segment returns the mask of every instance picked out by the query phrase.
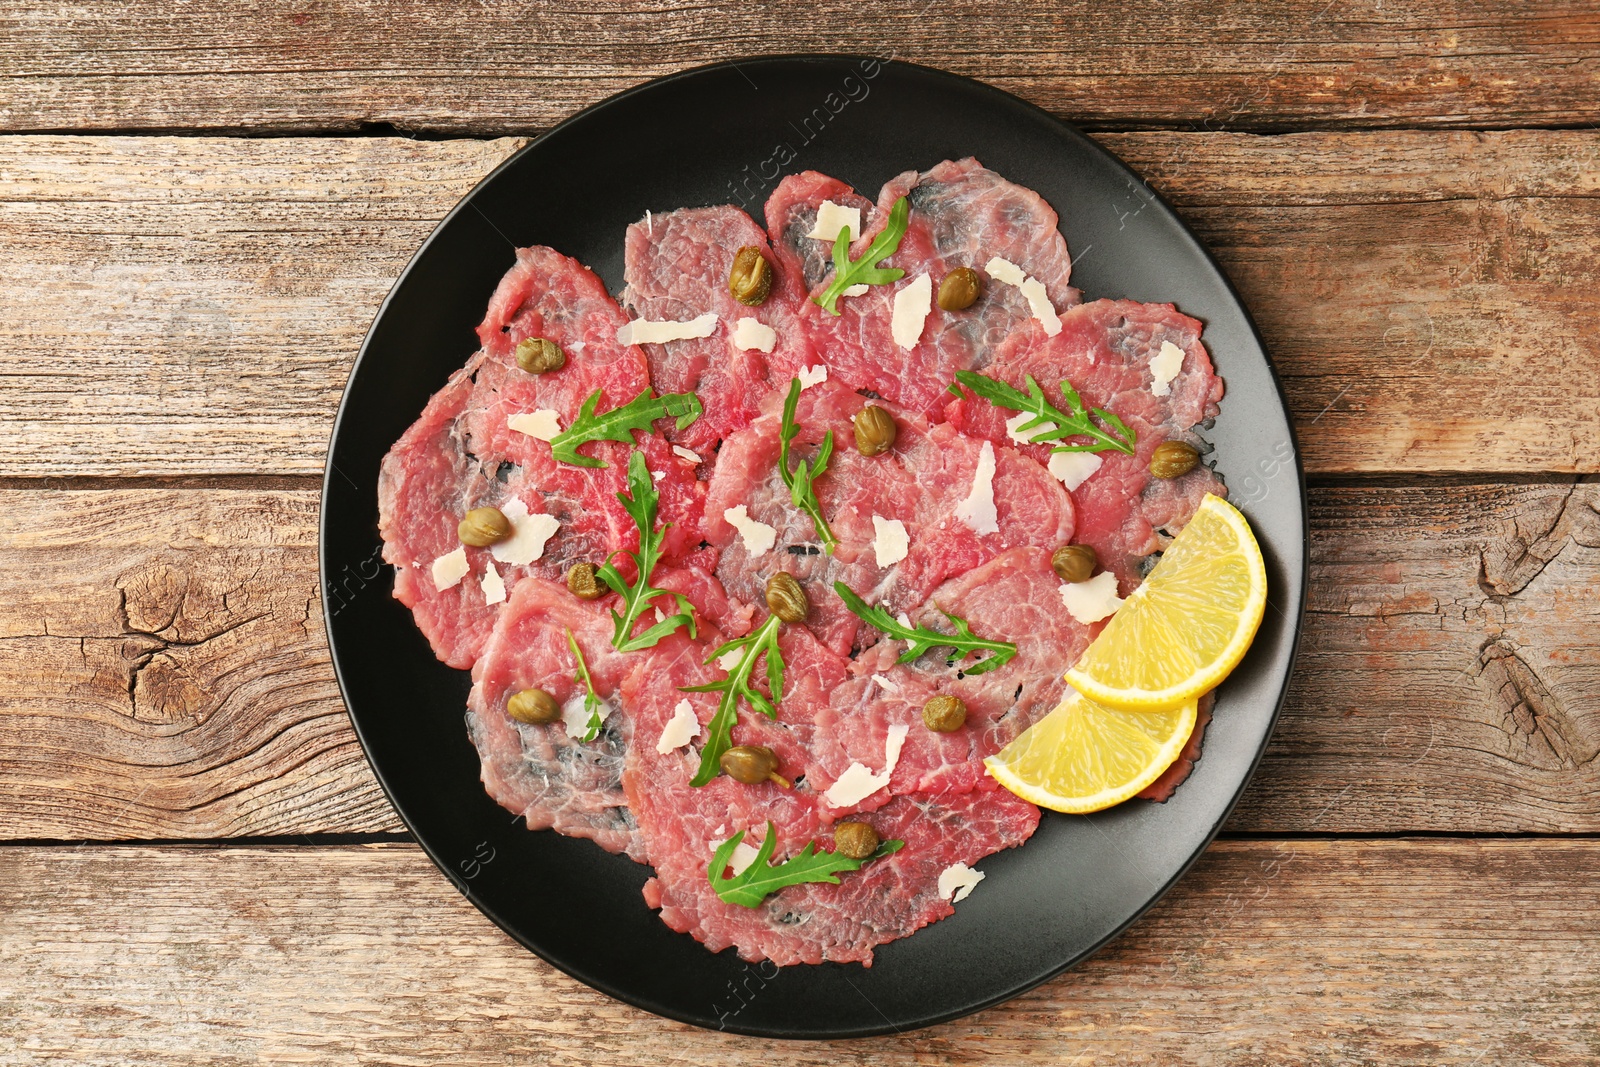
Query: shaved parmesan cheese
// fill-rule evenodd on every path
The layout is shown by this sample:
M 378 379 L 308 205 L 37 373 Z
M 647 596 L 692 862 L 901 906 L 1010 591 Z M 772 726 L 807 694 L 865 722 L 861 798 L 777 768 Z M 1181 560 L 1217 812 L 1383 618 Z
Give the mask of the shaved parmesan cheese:
M 901 691 L 901 686 L 885 675 L 879 674 L 873 674 L 870 680 L 878 685 L 888 692 L 897 693 Z
M 708 312 L 690 321 L 669 321 L 635 320 L 628 322 L 618 329 L 616 336 L 618 343 L 625 345 L 652 343 L 664 343 L 672 341 L 708 337 L 714 332 L 718 320 L 715 313 Z
M 841 295 L 847 297 L 858 297 L 866 294 L 869 290 L 870 286 L 864 283 L 848 286 L 842 291 Z
M 738 666 L 743 654 L 741 650 L 736 648 L 722 655 L 717 661 L 719 667 L 725 672 L 731 673 Z
M 897 291 L 894 296 L 891 324 L 891 333 L 894 341 L 899 347 L 909 350 L 917 344 L 932 306 L 932 286 L 930 276 L 924 273 Z
M 874 547 L 876 555 L 876 562 L 879 567 L 888 567 L 905 559 L 908 555 L 909 539 L 903 521 L 898 519 L 885 519 L 875 514 L 872 519 L 875 532 Z
M 833 242 L 841 230 L 848 229 L 852 240 L 861 234 L 860 208 L 847 208 L 825 199 L 818 208 L 815 224 L 807 236 L 813 238 Z
M 658 754 L 666 754 L 689 743 L 699 732 L 699 723 L 690 703 L 687 699 L 679 701 L 674 710 L 673 717 L 667 722 L 655 747 Z
M 530 515 L 526 506 L 520 499 L 514 498 L 500 509 L 512 527 L 512 537 L 491 546 L 490 551 L 493 558 L 503 563 L 525 565 L 541 559 L 546 544 L 559 528 L 560 524 L 554 517 L 543 513 Z
M 796 376 L 801 383 L 802 390 L 819 384 L 827 380 L 829 371 L 827 365 L 818 365 L 801 368 Z
M 587 735 L 589 727 L 590 713 L 585 706 L 585 694 L 581 690 L 573 695 L 562 707 L 562 720 L 569 738 L 580 739 Z M 610 705 L 602 700 L 595 712 L 602 723 L 608 718 L 611 711 Z
M 730 858 L 729 866 L 735 878 L 751 866 L 759 853 L 759 843 L 753 845 L 746 840 L 740 842 L 735 848 Z
M 701 462 L 701 458 L 697 453 L 682 446 L 674 445 L 671 450 L 681 458 L 693 463 L 697 464 Z
M 531 413 L 521 413 L 512 415 L 507 418 L 508 428 L 543 441 L 550 441 L 561 432 L 557 412 L 550 409 L 539 409 Z
M 1099 455 L 1088 453 L 1055 453 L 1050 456 L 1047 469 L 1051 475 L 1061 480 L 1068 491 L 1075 490 L 1102 466 L 1103 460 Z
M 1114 614 L 1124 601 L 1117 596 L 1117 578 L 1110 572 L 1103 572 L 1086 581 L 1062 585 L 1061 592 L 1063 601 L 1072 617 L 1081 624 L 1095 623 Z
M 507 598 L 506 587 L 492 560 L 486 564 L 486 572 L 480 580 L 480 586 L 484 594 L 486 603 L 491 605 L 505 602 Z
M 868 796 L 887 785 L 898 762 L 910 726 L 899 724 L 888 727 L 885 745 L 885 770 L 880 774 L 874 774 L 863 764 L 854 761 L 823 795 L 831 807 L 840 808 L 858 804 Z
M 1038 416 L 1028 412 L 1022 412 L 1009 419 L 1005 422 L 1008 437 L 1014 442 L 1026 444 L 1031 442 L 1031 434 L 1043 427 L 1038 427 L 1026 433 L 1019 432 L 1019 426 Z
M 999 257 L 994 257 L 985 265 L 985 271 L 996 280 L 1017 287 L 1027 301 L 1034 318 L 1039 321 L 1047 336 L 1056 336 L 1062 329 L 1060 319 L 1050 301 L 1043 283 L 1025 274 L 1017 265 Z
M 735 347 L 741 350 L 758 350 L 764 353 L 772 353 L 776 343 L 776 333 L 772 328 L 751 317 L 741 317 L 737 321 L 731 334 L 731 340 Z
M 463 547 L 459 547 L 453 551 L 441 556 L 434 560 L 431 571 L 434 587 L 439 591 L 454 587 L 471 569 Z
M 761 555 L 771 550 L 775 544 L 776 532 L 773 526 L 749 518 L 746 504 L 724 510 L 724 519 L 737 530 L 741 537 L 746 551 L 751 557 Z
M 1152 376 L 1151 393 L 1156 396 L 1161 397 L 1170 395 L 1170 383 L 1181 370 L 1185 353 L 1181 348 L 1169 341 L 1163 341 L 1160 350 L 1150 361 Z
M 968 496 L 956 509 L 955 515 L 980 535 L 998 532 L 998 518 L 994 495 L 993 479 L 996 471 L 996 465 L 993 447 L 989 441 L 983 441 L 971 491 Z
M 975 886 L 986 877 L 986 873 L 971 868 L 961 861 L 946 868 L 939 874 L 938 889 L 941 898 L 950 899 L 953 903 L 959 902 L 967 897 Z

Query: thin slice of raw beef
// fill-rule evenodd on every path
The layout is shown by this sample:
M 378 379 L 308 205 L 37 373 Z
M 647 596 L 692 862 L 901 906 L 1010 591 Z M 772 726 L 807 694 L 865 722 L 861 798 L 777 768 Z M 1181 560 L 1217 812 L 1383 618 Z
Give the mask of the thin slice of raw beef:
M 524 816 L 529 829 L 553 828 L 567 835 L 591 838 L 609 851 L 623 851 L 643 862 L 647 847 L 628 808 L 620 780 L 635 718 L 621 707 L 619 690 L 625 677 L 640 665 L 636 655 L 617 652 L 611 645 L 614 627 L 609 610 L 618 606 L 615 595 L 596 601 L 581 601 L 562 584 L 532 575 L 519 583 L 502 612 L 474 670 L 467 716 L 470 735 L 480 754 L 483 782 L 492 797 L 507 809 Z M 749 618 L 730 610 L 715 579 L 697 569 L 657 570 L 655 585 L 684 594 L 707 615 L 718 615 L 737 631 Z M 545 690 L 563 707 L 567 720 L 539 726 L 517 722 L 505 711 L 509 698 L 529 687 Z M 566 640 L 569 632 L 582 651 L 595 691 L 604 703 L 604 727 L 594 741 L 581 741 L 587 721 L 583 708 L 585 689 L 577 677 L 576 661 Z M 704 655 L 707 634 L 696 642 L 681 629 L 663 640 L 651 654 L 660 657 Z
M 785 269 L 781 277 L 793 287 L 792 294 L 797 308 L 832 271 L 832 242 L 808 236 L 815 228 L 819 209 L 824 201 L 860 211 L 864 229 L 873 219 L 874 203 L 841 181 L 816 171 L 808 171 L 785 177 L 767 200 L 764 211 L 768 234 L 775 254 Z
M 645 345 L 652 380 L 660 393 L 695 392 L 705 409 L 699 421 L 681 432 L 668 428 L 667 437 L 683 447 L 708 455 L 720 439 L 751 421 L 763 400 L 776 386 L 768 372 L 769 359 L 787 365 L 810 365 L 812 353 L 806 336 L 795 323 L 795 285 L 783 278 L 783 266 L 768 246 L 765 232 L 744 212 L 730 205 L 651 214 L 629 227 L 626 238 L 624 303 L 635 320 L 688 322 L 710 312 L 718 318 L 710 336 Z M 769 298 L 755 308 L 734 300 L 728 288 L 730 268 L 740 247 L 757 247 L 776 272 Z M 769 355 L 756 348 L 742 350 L 734 341 L 737 322 L 748 317 L 776 333 L 774 352 Z
M 1164 804 L 1189 776 L 1200 758 L 1205 731 L 1211 720 L 1215 695 L 1208 693 L 1200 698 L 1195 727 L 1183 751 L 1172 765 L 1148 787 L 1138 794 L 1140 798 Z
M 699 790 L 687 785 L 698 761 L 691 747 L 659 753 L 655 742 L 681 699 L 689 699 L 703 725 L 715 706 L 711 694 L 681 694 L 674 686 L 710 681 L 721 673 L 690 655 L 667 651 L 653 656 L 623 684 L 623 701 L 635 723 L 623 781 L 629 803 L 648 844 L 656 875 L 645 887 L 645 899 L 673 929 L 692 934 L 714 952 L 734 945 L 746 960 L 770 959 L 780 965 L 829 960 L 871 963 L 873 948 L 950 914 L 953 907 L 937 893 L 938 874 L 954 862 L 976 863 L 985 855 L 1023 842 L 1037 826 L 1038 809 L 1004 792 L 943 796 L 920 794 L 898 797 L 867 817 L 885 840 L 905 840 L 902 851 L 839 877 L 839 885 L 805 884 L 782 889 L 752 909 L 721 901 L 708 880 L 707 867 L 718 845 L 746 829 L 748 845 L 763 841 L 770 821 L 778 838 L 774 864 L 798 852 L 809 842 L 832 848 L 830 819 L 813 787 L 803 780 L 787 791 L 769 783 L 748 787 L 721 776 Z M 784 634 L 785 659 L 801 678 L 788 684 L 777 724 L 745 709 L 740 716 L 755 731 L 735 740 L 762 744 L 783 729 L 786 705 L 803 708 L 823 694 L 800 692 L 828 682 L 815 659 L 829 655 L 814 644 L 808 652 L 804 632 L 790 627 Z
M 836 316 L 812 302 L 803 308 L 803 320 L 816 350 L 840 380 L 938 420 L 955 370 L 984 367 L 990 350 L 1016 335 L 1045 336 L 1020 288 L 988 278 L 984 268 L 993 256 L 1006 259 L 1043 283 L 1052 304 L 1060 311 L 1080 299 L 1069 283 L 1070 260 L 1055 212 L 1035 193 L 1007 181 L 971 159 L 941 163 L 926 173 L 906 172 L 884 186 L 874 210 L 863 212 L 863 232 L 852 245 L 850 256 L 858 259 L 887 223 L 895 200 L 907 196 L 910 210 L 907 228 L 895 253 L 883 265 L 906 271 L 900 282 L 872 287 L 862 295 L 840 298 Z M 812 275 L 821 256 L 831 257 L 831 244 L 796 232 L 825 199 L 850 198 L 847 186 L 812 172 L 779 185 L 767 207 L 769 233 L 789 258 L 798 259 Z M 895 294 L 925 273 L 934 291 L 948 272 L 958 267 L 971 267 L 985 277 L 984 295 L 968 309 L 951 312 L 934 305 L 914 346 L 902 349 L 893 339 L 891 327 Z M 819 296 L 831 280 L 831 270 L 813 286 L 812 296 Z
M 1139 434 L 1134 456 L 1111 450 L 1096 453 L 1102 465 L 1072 492 L 1078 515 L 1076 539 L 1095 548 L 1102 564 L 1117 574 L 1124 596 L 1140 581 L 1142 561 L 1162 546 L 1157 529 L 1175 535 L 1193 514 L 1206 493 L 1227 494 L 1218 477 L 1203 464 L 1185 476 L 1170 480 L 1156 479 L 1149 474 L 1150 455 L 1164 440 L 1182 440 L 1209 449 L 1195 428 L 1216 415 L 1223 387 L 1200 340 L 1201 324 L 1169 305 L 1119 301 L 1097 301 L 1075 307 L 1062 314 L 1063 331 L 1055 338 L 1019 337 L 1001 347 L 983 372 L 1021 389 L 1026 375 L 1032 375 L 1055 405 L 1066 410 L 1058 383 L 1069 379 L 1088 405 L 1108 408 Z M 970 395 L 947 404 L 946 415 L 951 425 L 1049 463 L 1047 446 L 1017 443 L 1007 436 L 1006 420 L 1016 414 Z M 1181 370 L 1170 383 L 1168 396 L 1154 395 L 1151 362 L 1166 342 L 1184 350 Z
M 792 448 L 791 464 L 810 457 L 826 432 L 833 431 L 836 447 L 826 472 L 814 485 L 825 516 L 839 543 L 832 555 L 824 553 L 810 517 L 795 506 L 779 472 L 781 413 L 781 397 L 772 397 L 768 412 L 727 440 L 721 450 L 706 502 L 706 537 L 721 554 L 717 572 L 731 597 L 753 603 L 762 597 L 766 581 L 777 569 L 792 573 L 807 591 L 812 608 L 809 624 L 820 640 L 840 655 L 850 653 L 860 625 L 833 591 L 833 582 L 842 580 L 871 604 L 885 603 L 895 613 L 919 606 L 937 584 L 1014 548 L 1031 545 L 1052 550 L 1072 537 L 1074 522 L 1070 498 L 1036 461 L 963 435 L 948 426 L 930 426 L 919 416 L 897 413 L 898 434 L 892 451 L 868 458 L 855 449 L 852 418 L 868 401 L 832 380 L 802 391 L 795 416 L 802 429 Z M 986 448 L 994 461 L 995 530 L 981 534 L 956 514 L 971 492 Z M 747 517 L 776 529 L 774 549 L 753 556 L 726 515 L 743 506 Z M 902 522 L 910 539 L 904 561 L 878 565 L 876 519 Z

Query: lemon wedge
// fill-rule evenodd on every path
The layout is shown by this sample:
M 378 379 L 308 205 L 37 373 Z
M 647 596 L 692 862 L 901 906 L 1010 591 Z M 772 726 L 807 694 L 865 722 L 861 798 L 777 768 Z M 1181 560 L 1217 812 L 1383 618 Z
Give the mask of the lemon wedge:
M 1135 796 L 1156 780 L 1181 754 L 1196 724 L 1197 702 L 1191 699 L 1170 710 L 1130 711 L 1106 707 L 1073 692 L 1062 704 L 985 762 L 989 774 L 1012 793 L 1039 806 L 1066 813 L 1088 813 L 1111 807 Z
M 1262 554 L 1246 520 L 1238 510 L 1215 495 L 1207 495 L 1191 521 L 1168 547 L 1142 585 L 1131 594 L 1075 666 L 1066 673 L 1066 680 L 1083 695 L 1100 704 L 1132 710 L 1173 708 L 1216 687 L 1243 658 L 1261 623 L 1266 602 L 1267 582 Z

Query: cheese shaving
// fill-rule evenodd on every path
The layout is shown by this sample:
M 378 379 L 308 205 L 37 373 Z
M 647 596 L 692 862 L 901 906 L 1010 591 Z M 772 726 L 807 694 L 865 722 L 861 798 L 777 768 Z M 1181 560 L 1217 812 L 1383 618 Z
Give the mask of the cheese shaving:
M 673 716 L 664 727 L 655 748 L 658 754 L 666 754 L 678 748 L 686 746 L 699 732 L 698 720 L 689 701 L 685 699 L 679 701 L 675 707 Z
M 701 461 L 701 457 L 693 451 L 679 445 L 673 445 L 672 450 L 676 455 L 683 459 L 692 463 L 699 464 Z
M 818 365 L 801 368 L 796 376 L 801 383 L 802 390 L 820 384 L 828 379 L 829 371 L 827 365 Z
M 751 317 L 741 317 L 736 322 L 731 334 L 731 340 L 735 347 L 741 350 L 758 350 L 764 353 L 771 353 L 776 345 L 777 333 L 770 327 Z
M 852 240 L 861 234 L 860 208 L 848 208 L 825 199 L 819 207 L 814 225 L 807 237 L 833 242 L 841 230 L 848 229 Z
M 764 554 L 772 549 L 776 540 L 776 531 L 774 527 L 749 517 L 746 505 L 742 504 L 725 510 L 723 517 L 740 535 L 747 553 L 752 556 L 758 556 Z
M 520 499 L 513 498 L 500 509 L 513 528 L 511 537 L 492 546 L 489 551 L 494 559 L 503 563 L 525 565 L 536 561 L 542 557 L 546 543 L 559 529 L 560 523 L 552 516 L 543 513 L 530 515 L 526 506 Z
M 853 761 L 823 796 L 830 806 L 840 808 L 858 804 L 868 796 L 889 784 L 892 773 L 897 765 L 909 728 L 905 723 L 888 727 L 885 744 L 885 770 L 879 774 L 874 774 L 863 764 Z
M 738 665 L 743 655 L 742 649 L 735 648 L 719 657 L 717 661 L 719 667 L 725 672 L 731 673 Z
M 971 892 L 986 876 L 984 872 L 973 869 L 963 862 L 959 862 L 946 868 L 940 873 L 938 881 L 938 891 L 941 897 L 956 903 L 966 898 Z
M 998 516 L 995 502 L 993 480 L 996 470 L 995 454 L 991 443 L 984 440 L 969 496 L 955 509 L 956 516 L 979 534 L 989 534 L 998 532 Z
M 905 559 L 908 555 L 909 538 L 903 521 L 898 519 L 886 519 L 874 514 L 872 518 L 875 534 L 873 545 L 877 566 L 882 567 L 891 566 Z
M 539 409 L 531 413 L 521 413 L 512 415 L 507 418 L 507 425 L 509 429 L 546 442 L 550 441 L 561 432 L 558 413 L 550 409 Z
M 896 346 L 909 350 L 918 343 L 932 306 L 932 285 L 930 276 L 925 272 L 895 292 L 891 322 L 891 333 Z
M 1055 453 L 1050 456 L 1047 468 L 1049 473 L 1060 480 L 1068 491 L 1075 490 L 1100 469 L 1103 463 L 1102 457 L 1092 453 Z
M 480 580 L 480 585 L 485 597 L 486 604 L 493 605 L 505 602 L 507 598 L 506 585 L 491 560 L 486 565 L 486 572 Z
M 1171 390 L 1170 383 L 1181 371 L 1185 353 L 1182 349 L 1170 341 L 1163 341 L 1160 350 L 1150 361 L 1152 376 L 1151 393 L 1161 398 L 1170 395 Z
M 1124 602 L 1117 594 L 1118 583 L 1115 575 L 1110 572 L 1103 572 L 1083 582 L 1064 584 L 1061 588 L 1061 596 L 1068 611 L 1075 620 L 1085 625 L 1098 622 L 1114 614 Z
M 627 345 L 651 343 L 662 343 L 710 336 L 715 330 L 718 320 L 715 313 L 708 312 L 688 321 L 632 320 L 618 329 L 616 337 L 619 344 Z
M 864 283 L 848 286 L 842 291 L 841 295 L 847 297 L 858 297 L 866 294 L 869 290 L 870 286 Z
M 585 705 L 585 694 L 580 689 L 562 706 L 562 721 L 568 736 L 575 739 L 581 739 L 589 733 L 590 712 Z M 603 724 L 612 709 L 607 702 L 601 701 L 595 712 Z
M 433 561 L 431 573 L 433 584 L 438 592 L 456 586 L 471 569 L 463 547 L 458 547 L 453 551 L 439 557 Z
M 729 864 L 732 874 L 736 877 L 748 869 L 758 856 L 760 843 L 752 844 L 745 840 L 736 846 L 730 858 Z
M 985 266 L 985 271 L 994 279 L 1018 288 L 1028 303 L 1033 317 L 1039 321 L 1047 336 L 1056 336 L 1062 329 L 1061 321 L 1049 299 L 1048 294 L 1042 282 L 1025 274 L 1019 266 L 999 257 L 993 257 Z

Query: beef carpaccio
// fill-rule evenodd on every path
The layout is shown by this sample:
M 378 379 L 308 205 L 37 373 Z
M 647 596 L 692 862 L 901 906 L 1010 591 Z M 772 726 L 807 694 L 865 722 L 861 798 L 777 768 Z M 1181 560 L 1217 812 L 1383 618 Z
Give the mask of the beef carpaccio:
M 777 963 L 872 962 L 874 948 L 951 914 L 976 883 L 982 858 L 1027 840 L 1041 813 L 995 784 L 982 763 L 1066 696 L 1061 676 L 1101 627 L 1069 608 L 1050 556 L 1061 544 L 1090 544 L 1125 596 L 1220 480 L 1207 464 L 1167 481 L 1148 472 L 1154 446 L 1174 438 L 1197 446 L 1224 393 L 1195 320 L 1169 305 L 1081 299 L 1055 212 L 1041 197 L 966 158 L 895 177 L 874 199 L 815 171 L 785 177 L 757 220 L 732 205 L 649 213 L 624 234 L 626 288 L 615 298 L 588 268 L 550 248 L 524 248 L 491 298 L 474 353 L 383 460 L 379 525 L 396 590 L 441 660 L 474 676 L 465 720 L 490 795 L 533 827 L 583 837 L 655 868 L 642 902 L 710 948 Z M 1115 412 L 1134 441 L 1129 448 L 1062 454 L 1018 428 L 1025 417 L 955 381 L 961 371 L 1016 389 L 1070 382 L 1087 406 Z M 956 634 L 955 620 L 989 642 L 980 649 L 913 648 L 883 627 Z M 753 861 L 781 872 L 822 863 L 822 874 L 734 892 Z M 833 835 L 844 823 L 867 823 L 882 848 L 849 861 Z M 1201 755 L 1198 730 L 1180 760 L 1143 795 L 1166 801 Z M 960 698 L 967 717 L 956 730 L 931 730 L 922 709 L 939 696 Z M 753 776 L 718 774 L 716 756 L 730 744 L 767 760 Z M 803 615 L 766 592 L 780 573 L 805 595 Z M 975 299 L 934 297 L 954 271 L 965 271 Z M 843 228 L 850 265 L 835 264 L 835 240 Z

